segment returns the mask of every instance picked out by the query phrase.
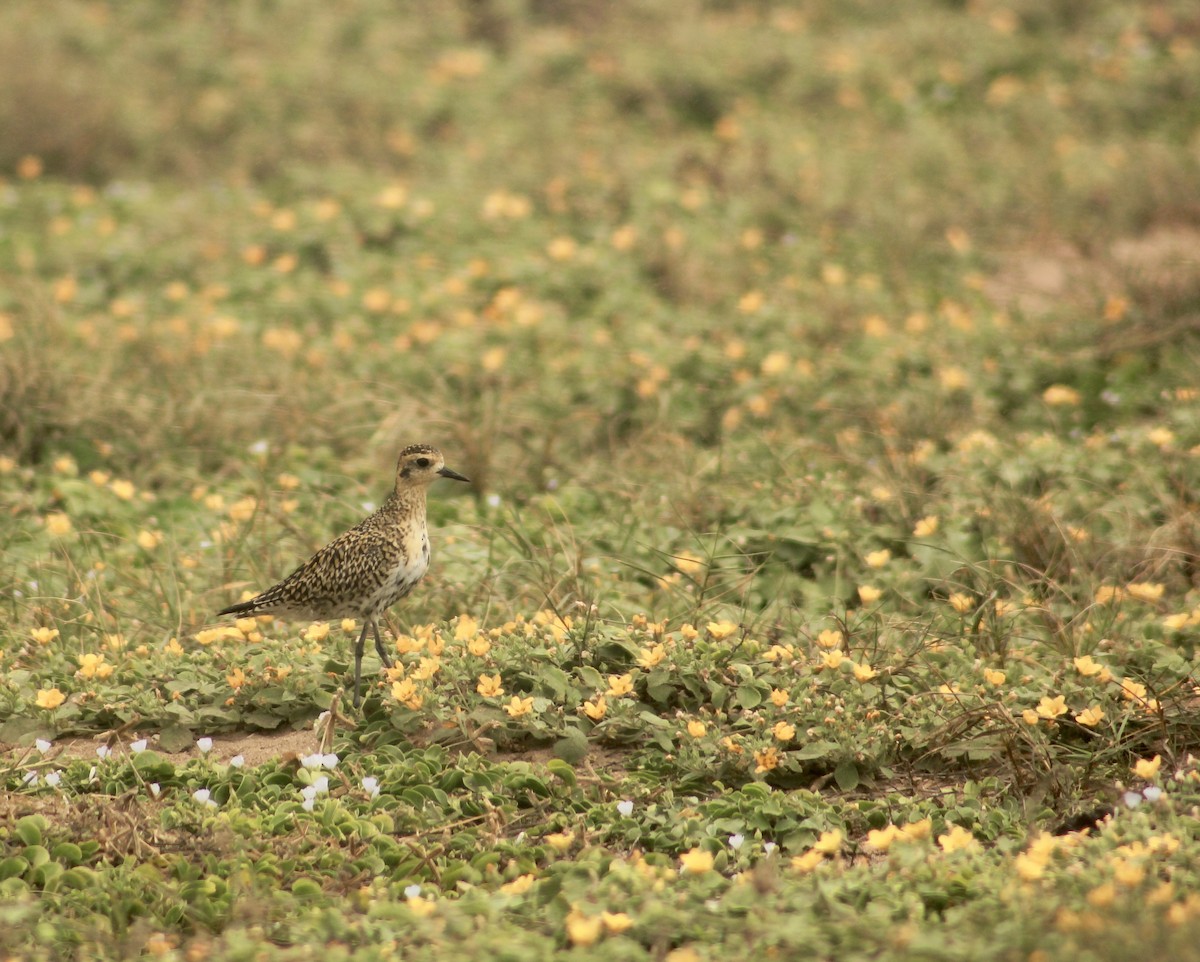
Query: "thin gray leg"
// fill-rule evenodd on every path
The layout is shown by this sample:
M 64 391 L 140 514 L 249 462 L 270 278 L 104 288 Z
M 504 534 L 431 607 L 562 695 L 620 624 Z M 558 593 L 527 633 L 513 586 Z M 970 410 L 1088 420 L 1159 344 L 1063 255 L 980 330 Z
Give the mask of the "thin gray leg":
M 377 651 L 384 666 L 387 668 L 392 668 L 392 662 L 385 648 L 375 619 L 371 619 L 371 625 L 374 633 L 375 645 Z
M 360 706 L 361 697 L 360 693 L 361 685 L 361 668 L 367 632 L 371 624 L 371 621 L 364 625 L 356 643 L 355 650 L 355 683 L 353 704 L 356 709 Z

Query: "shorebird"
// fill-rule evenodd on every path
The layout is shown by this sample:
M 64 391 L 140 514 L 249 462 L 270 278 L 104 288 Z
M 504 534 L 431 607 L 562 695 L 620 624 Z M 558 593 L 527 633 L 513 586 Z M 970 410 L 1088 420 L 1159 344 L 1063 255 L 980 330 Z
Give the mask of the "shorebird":
M 246 601 L 226 607 L 217 614 L 244 617 L 267 615 L 324 620 L 339 618 L 358 618 L 364 623 L 355 647 L 355 676 L 354 707 L 360 704 L 361 666 L 368 629 L 373 633 L 376 649 L 385 667 L 393 666 L 381 638 L 377 621 L 379 615 L 408 594 L 428 570 L 431 554 L 426 521 L 426 491 L 429 484 L 441 477 L 467 482 L 466 477 L 446 467 L 442 453 L 428 444 L 413 444 L 399 452 L 394 491 L 374 513 L 327 544 L 282 581 Z

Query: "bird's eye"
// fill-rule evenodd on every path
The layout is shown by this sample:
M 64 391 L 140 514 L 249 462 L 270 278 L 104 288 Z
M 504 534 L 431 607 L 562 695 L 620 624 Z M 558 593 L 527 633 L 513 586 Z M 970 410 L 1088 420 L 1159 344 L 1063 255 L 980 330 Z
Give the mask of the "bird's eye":
M 416 465 L 421 468 L 426 468 L 430 466 L 431 462 L 429 458 L 425 457 L 421 457 L 416 460 Z

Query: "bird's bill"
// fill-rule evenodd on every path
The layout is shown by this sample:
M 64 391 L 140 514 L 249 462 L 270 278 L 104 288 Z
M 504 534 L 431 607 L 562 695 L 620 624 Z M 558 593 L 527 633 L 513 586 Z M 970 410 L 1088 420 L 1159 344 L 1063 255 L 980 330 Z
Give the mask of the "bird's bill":
M 470 479 L 462 475 L 447 467 L 444 467 L 437 472 L 439 476 L 451 479 L 469 483 Z

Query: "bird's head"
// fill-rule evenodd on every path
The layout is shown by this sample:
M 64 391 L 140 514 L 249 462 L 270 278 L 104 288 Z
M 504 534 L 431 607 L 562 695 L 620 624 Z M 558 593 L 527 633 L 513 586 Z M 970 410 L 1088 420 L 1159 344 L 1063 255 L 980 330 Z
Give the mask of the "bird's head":
M 397 464 L 396 485 L 398 490 L 424 486 L 439 478 L 447 478 L 467 482 L 469 479 L 447 467 L 442 454 L 437 448 L 426 444 L 414 444 L 405 448 L 400 452 Z

